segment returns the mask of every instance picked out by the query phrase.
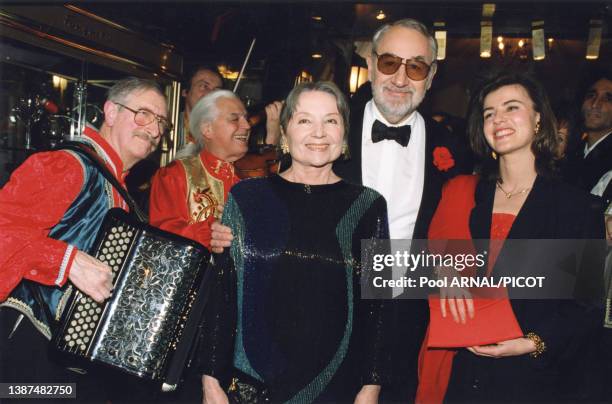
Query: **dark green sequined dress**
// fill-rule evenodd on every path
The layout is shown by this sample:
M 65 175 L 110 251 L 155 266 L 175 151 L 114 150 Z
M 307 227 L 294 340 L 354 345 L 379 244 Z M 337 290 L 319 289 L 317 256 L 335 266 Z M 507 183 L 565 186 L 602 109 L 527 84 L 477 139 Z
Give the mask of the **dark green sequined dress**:
M 362 300 L 360 292 L 361 256 L 361 239 L 388 239 L 387 213 L 384 198 L 371 189 L 341 181 L 336 184 L 311 186 L 288 182 L 278 175 L 269 178 L 244 180 L 232 188 L 223 215 L 223 222 L 232 228 L 234 239 L 232 247 L 217 259 L 215 292 L 203 325 L 205 330 L 200 356 L 202 373 L 215 376 L 227 386 L 235 368 L 266 386 L 273 402 L 277 402 L 352 401 L 363 384 L 381 384 L 388 376 L 389 351 L 386 345 L 389 338 L 388 310 L 384 300 Z

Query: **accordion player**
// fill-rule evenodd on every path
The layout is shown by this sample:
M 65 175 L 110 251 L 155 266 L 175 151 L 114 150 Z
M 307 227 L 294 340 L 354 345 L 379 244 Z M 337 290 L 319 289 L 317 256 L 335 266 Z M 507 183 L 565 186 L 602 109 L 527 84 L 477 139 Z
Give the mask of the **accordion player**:
M 204 278 L 210 255 L 205 248 L 193 241 L 139 222 L 120 209 L 111 209 L 107 214 L 93 247 L 92 255 L 112 268 L 114 293 L 106 302 L 99 304 L 79 291 L 75 292 L 63 313 L 61 321 L 53 339 L 53 346 L 58 350 L 89 361 L 102 363 L 141 378 L 162 382 L 162 391 L 172 391 L 178 386 L 182 372 L 188 361 L 192 343 L 195 339 L 206 299 L 208 283 Z

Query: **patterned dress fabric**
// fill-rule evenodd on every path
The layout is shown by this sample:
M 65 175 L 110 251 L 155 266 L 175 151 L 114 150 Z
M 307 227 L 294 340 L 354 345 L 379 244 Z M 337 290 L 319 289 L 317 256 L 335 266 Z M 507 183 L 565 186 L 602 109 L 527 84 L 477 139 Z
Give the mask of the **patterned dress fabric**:
M 353 400 L 363 384 L 381 384 L 387 378 L 390 350 L 384 346 L 388 338 L 389 316 L 385 301 L 361 299 L 360 279 L 366 272 L 361 269 L 361 240 L 389 238 L 385 199 L 371 189 L 342 182 L 326 185 L 307 185 L 289 182 L 278 176 L 244 180 L 232 187 L 223 215 L 223 222 L 231 227 L 234 235 L 233 245 L 217 262 L 217 287 L 211 308 L 205 319 L 204 347 L 201 352 L 202 372 L 216 377 L 227 384 L 237 370 L 264 385 L 270 393 L 272 402 L 289 402 L 338 401 Z

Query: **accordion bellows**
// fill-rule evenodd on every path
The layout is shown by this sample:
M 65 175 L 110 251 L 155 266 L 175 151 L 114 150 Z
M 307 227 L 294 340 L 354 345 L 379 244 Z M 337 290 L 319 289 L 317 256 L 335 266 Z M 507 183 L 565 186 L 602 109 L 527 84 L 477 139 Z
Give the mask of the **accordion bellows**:
M 200 319 L 204 287 L 202 279 L 210 255 L 202 246 L 192 241 L 135 221 L 120 209 L 112 209 L 106 216 L 92 252 L 93 256 L 112 267 L 114 289 L 112 297 L 101 305 L 77 291 L 63 314 L 61 325 L 54 338 L 55 345 L 61 351 L 106 364 L 142 378 L 167 381 L 168 373 L 174 368 L 180 375 Z M 174 375 L 170 386 L 176 386 L 178 377 Z

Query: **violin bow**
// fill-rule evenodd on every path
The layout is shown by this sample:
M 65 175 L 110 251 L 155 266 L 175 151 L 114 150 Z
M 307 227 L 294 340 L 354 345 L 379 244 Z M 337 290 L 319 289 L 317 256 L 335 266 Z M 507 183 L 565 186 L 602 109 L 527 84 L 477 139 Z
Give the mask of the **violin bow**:
M 233 89 L 234 90 L 232 90 L 235 94 L 242 77 L 247 64 L 255 44 L 257 38 L 253 38 L 251 44 L 241 68 L 240 72 Z

